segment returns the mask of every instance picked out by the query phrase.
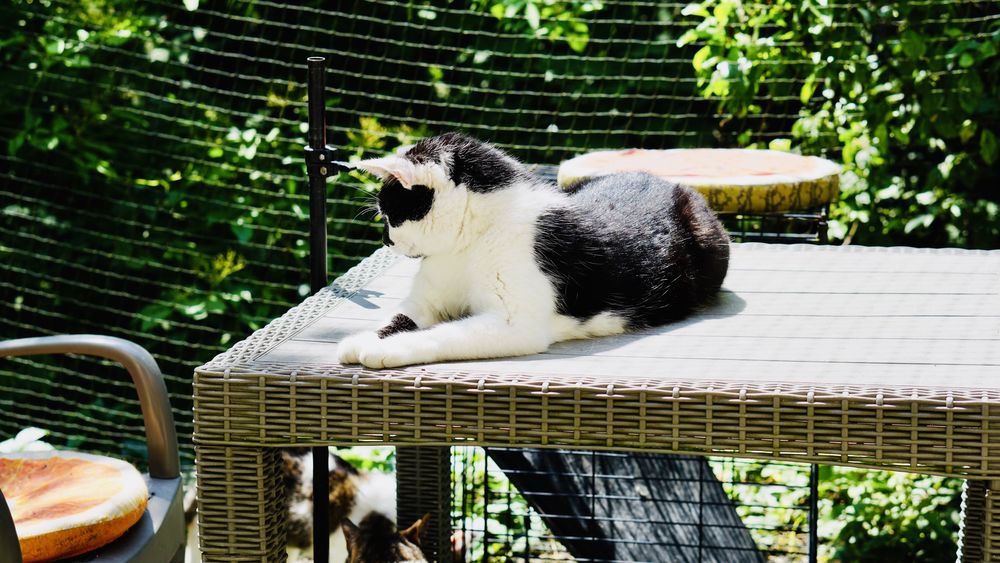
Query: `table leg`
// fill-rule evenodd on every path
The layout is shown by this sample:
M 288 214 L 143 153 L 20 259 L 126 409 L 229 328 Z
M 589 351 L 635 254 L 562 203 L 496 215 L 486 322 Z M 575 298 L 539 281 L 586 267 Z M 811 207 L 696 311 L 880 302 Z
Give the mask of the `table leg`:
M 400 527 L 405 528 L 425 514 L 430 513 L 431 518 L 423 534 L 422 549 L 429 562 L 452 563 L 451 542 L 451 460 L 449 447 L 424 447 L 397 447 L 396 453 L 397 495 L 397 519 Z
M 198 515 L 202 560 L 206 562 L 260 561 L 281 563 L 287 559 L 285 550 L 287 509 L 282 493 L 280 449 L 271 448 L 233 447 L 201 445 L 196 447 Z
M 985 492 L 984 536 L 983 561 L 1000 561 L 1000 480 L 993 480 L 986 483 L 988 488 Z
M 962 513 L 959 536 L 959 561 L 966 563 L 988 561 L 1000 561 L 1000 480 L 970 480 L 965 483 L 962 496 Z
M 980 480 L 971 481 L 967 480 L 964 484 L 962 493 L 961 514 L 958 547 L 958 563 L 967 563 L 983 561 L 983 550 L 985 543 L 985 524 L 986 496 L 989 482 Z

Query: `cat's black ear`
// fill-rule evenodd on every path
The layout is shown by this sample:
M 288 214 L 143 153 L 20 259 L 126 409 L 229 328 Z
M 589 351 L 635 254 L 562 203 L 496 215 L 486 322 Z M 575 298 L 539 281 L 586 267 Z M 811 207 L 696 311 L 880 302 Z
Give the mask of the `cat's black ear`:
M 475 192 L 485 193 L 509 184 L 518 178 L 518 163 L 501 151 L 490 145 L 476 141 L 470 140 L 457 147 L 451 157 L 450 172 L 451 179 L 457 185 L 465 184 L 466 189 Z
M 358 469 L 352 464 L 336 454 L 332 454 L 333 464 L 334 471 L 340 470 L 350 475 L 358 475 Z
M 360 540 L 360 529 L 350 520 L 346 518 L 341 521 L 341 527 L 345 537 L 347 547 L 349 553 L 353 553 L 356 549 Z
M 410 190 L 416 182 L 416 171 L 414 163 L 404 157 L 396 155 L 385 156 L 387 157 L 363 160 L 356 163 L 355 166 L 378 176 L 383 180 L 387 180 L 391 177 L 396 178 L 403 187 Z
M 400 532 L 401 536 L 416 545 L 419 546 L 421 542 L 420 540 L 424 526 L 426 526 L 431 516 L 429 512 L 415 522 L 408 528 Z

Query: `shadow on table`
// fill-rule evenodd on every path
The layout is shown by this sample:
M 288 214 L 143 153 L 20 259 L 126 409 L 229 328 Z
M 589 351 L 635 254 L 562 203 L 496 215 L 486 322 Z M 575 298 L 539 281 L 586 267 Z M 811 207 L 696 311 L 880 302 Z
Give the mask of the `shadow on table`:
M 718 319 L 737 315 L 746 308 L 746 301 L 736 293 L 725 291 L 718 294 L 714 301 L 702 307 L 684 319 L 661 326 L 629 332 L 621 335 L 567 341 L 554 344 L 547 353 L 519 358 L 509 358 L 508 361 L 549 359 L 555 360 L 574 356 L 578 357 L 610 352 L 641 339 L 659 335 L 666 335 L 705 322 L 706 318 Z

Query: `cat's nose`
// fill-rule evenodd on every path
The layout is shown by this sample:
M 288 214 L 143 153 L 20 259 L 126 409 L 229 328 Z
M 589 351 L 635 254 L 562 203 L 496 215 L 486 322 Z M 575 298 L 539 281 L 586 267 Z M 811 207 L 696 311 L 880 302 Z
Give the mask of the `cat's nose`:
M 388 228 L 383 229 L 383 234 L 382 238 L 384 245 L 388 246 L 392 246 L 395 244 L 394 243 L 390 237 L 389 234 Z

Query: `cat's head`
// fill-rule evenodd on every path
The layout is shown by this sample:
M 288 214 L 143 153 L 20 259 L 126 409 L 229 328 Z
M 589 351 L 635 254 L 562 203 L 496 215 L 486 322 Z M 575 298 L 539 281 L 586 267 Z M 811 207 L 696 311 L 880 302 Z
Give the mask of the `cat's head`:
M 342 522 L 348 553 L 347 563 L 386 563 L 417 562 L 428 563 L 420 547 L 420 536 L 430 518 L 430 514 L 426 514 L 404 530 L 398 531 L 390 520 L 376 511 L 368 515 L 357 525 L 346 519 Z
M 384 243 L 399 253 L 413 257 L 450 253 L 461 247 L 464 229 L 475 214 L 475 197 L 492 193 L 509 186 L 526 176 L 523 166 L 507 154 L 491 145 L 457 133 L 450 133 L 425 139 L 393 155 L 359 162 L 357 166 L 382 178 L 384 183 L 378 195 L 378 206 L 385 222 Z

